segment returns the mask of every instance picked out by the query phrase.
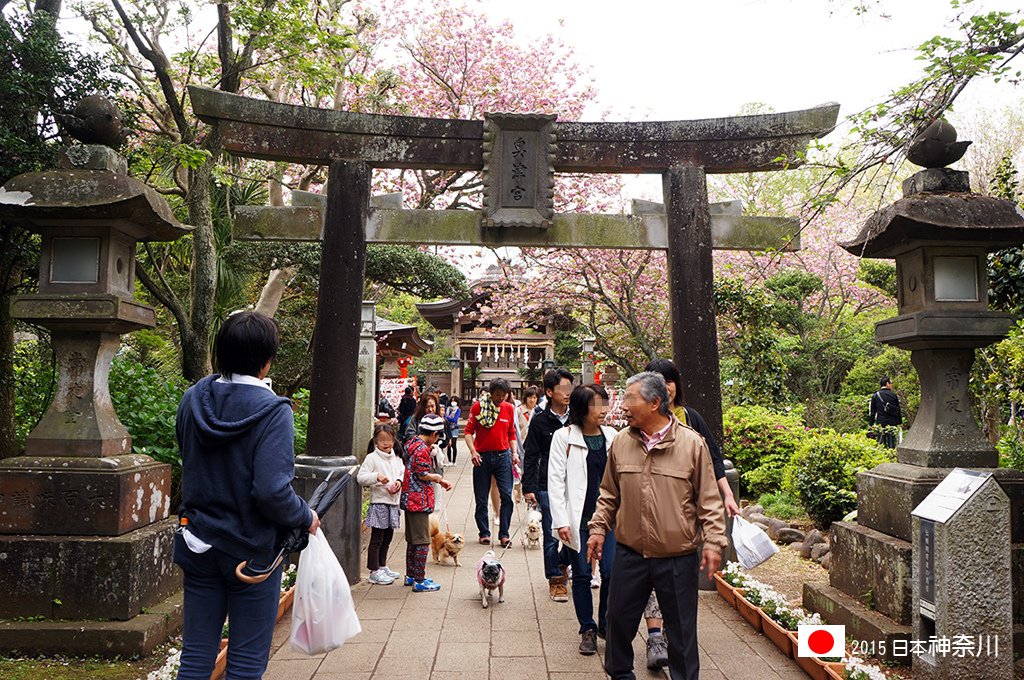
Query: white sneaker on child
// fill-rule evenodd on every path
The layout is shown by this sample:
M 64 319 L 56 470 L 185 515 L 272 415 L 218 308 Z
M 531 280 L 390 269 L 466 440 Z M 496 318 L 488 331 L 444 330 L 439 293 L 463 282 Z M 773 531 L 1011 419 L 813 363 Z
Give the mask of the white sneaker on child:
M 388 585 L 393 583 L 395 579 L 388 574 L 382 569 L 378 569 L 370 574 L 369 579 L 368 579 L 370 583 L 380 585 Z
M 397 579 L 402 574 L 397 573 L 385 566 L 380 568 L 385 574 L 393 579 Z

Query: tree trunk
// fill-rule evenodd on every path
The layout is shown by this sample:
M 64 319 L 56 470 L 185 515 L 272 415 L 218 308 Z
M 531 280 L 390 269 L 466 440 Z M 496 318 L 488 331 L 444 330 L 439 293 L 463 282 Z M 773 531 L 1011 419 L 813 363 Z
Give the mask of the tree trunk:
M 212 217 L 211 198 L 212 169 L 216 161 L 216 155 L 212 155 L 201 167 L 190 172 L 189 192 L 186 197 L 189 219 L 193 228 L 193 258 L 190 309 L 190 329 L 181 329 L 182 349 L 182 368 L 184 377 L 193 383 L 211 372 L 210 347 L 210 331 L 214 322 L 217 267 L 217 256 Z M 219 141 L 211 145 L 208 141 L 207 148 L 219 148 Z
M 273 318 L 277 310 L 288 283 L 298 271 L 299 265 L 291 265 L 282 269 L 275 269 L 271 271 L 255 307 L 255 311 Z

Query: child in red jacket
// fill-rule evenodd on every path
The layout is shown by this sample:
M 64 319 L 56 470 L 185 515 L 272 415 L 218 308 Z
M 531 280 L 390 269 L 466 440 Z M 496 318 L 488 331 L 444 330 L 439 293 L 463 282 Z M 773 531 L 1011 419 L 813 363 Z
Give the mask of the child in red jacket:
M 435 501 L 432 483 L 436 482 L 447 491 L 453 487 L 441 474 L 433 472 L 434 468 L 432 449 L 437 443 L 445 426 L 443 418 L 435 414 L 425 414 L 419 422 L 418 435 L 405 442 L 406 459 L 400 504 L 405 513 L 406 540 L 407 544 L 405 585 L 413 587 L 414 592 L 431 592 L 440 590 L 440 585 L 425 577 L 425 567 L 431 541 L 430 536 L 429 517 L 434 508 Z

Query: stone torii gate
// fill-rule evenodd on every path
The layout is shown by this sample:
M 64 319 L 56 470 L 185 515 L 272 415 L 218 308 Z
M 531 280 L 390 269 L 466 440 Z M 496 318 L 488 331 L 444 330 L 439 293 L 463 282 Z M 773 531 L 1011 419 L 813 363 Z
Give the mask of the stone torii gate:
M 716 321 L 713 306 L 713 248 L 754 250 L 793 248 L 799 225 L 796 219 L 742 216 L 733 204 L 708 205 L 706 174 L 778 170 L 796 166 L 808 142 L 833 130 L 840 106 L 831 104 L 796 112 L 686 121 L 605 123 L 558 122 L 550 115 L 491 114 L 480 120 L 433 119 L 356 113 L 274 103 L 192 86 L 189 95 L 198 118 L 218 126 L 224 148 L 234 155 L 294 163 L 330 165 L 325 206 L 307 194 L 288 207 L 239 209 L 235 229 L 254 239 L 323 239 L 307 441 L 308 456 L 351 455 L 354 449 L 350 422 L 355 405 L 361 298 L 367 243 L 666 249 L 668 259 L 674 360 L 681 368 L 688 402 L 705 416 L 717 436 L 721 437 L 721 399 Z M 401 197 L 370 201 L 371 168 L 483 171 L 485 190 L 483 211 L 401 210 Z M 636 202 L 632 215 L 554 214 L 553 179 L 555 173 L 660 173 L 666 205 Z

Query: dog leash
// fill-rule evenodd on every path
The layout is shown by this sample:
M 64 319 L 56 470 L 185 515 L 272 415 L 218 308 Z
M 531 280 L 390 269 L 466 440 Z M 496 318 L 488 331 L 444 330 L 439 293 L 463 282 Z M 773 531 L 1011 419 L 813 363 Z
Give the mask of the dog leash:
M 522 527 L 526 518 L 522 516 L 519 506 L 521 504 L 515 504 L 517 517 L 519 517 L 519 524 L 509 537 L 508 540 L 508 544 L 502 549 L 501 554 L 497 556 L 499 563 L 507 550 L 513 546 L 513 539 L 518 533 Z

